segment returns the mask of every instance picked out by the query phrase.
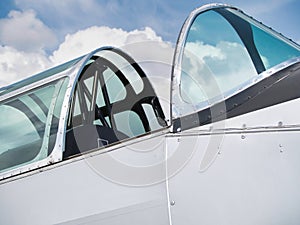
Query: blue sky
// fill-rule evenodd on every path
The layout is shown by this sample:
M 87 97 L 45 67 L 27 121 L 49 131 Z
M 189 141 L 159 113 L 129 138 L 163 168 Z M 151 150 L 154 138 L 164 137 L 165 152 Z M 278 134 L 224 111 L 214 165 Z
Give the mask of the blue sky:
M 87 46 L 87 42 L 93 42 L 88 48 L 104 44 L 125 44 L 129 34 L 139 38 L 145 37 L 175 43 L 183 22 L 191 10 L 197 7 L 212 2 L 200 0 L 196 1 L 192 0 L 187 1 L 181 0 L 113 0 L 107 1 L 99 0 L 4 0 L 0 2 L 0 86 L 6 85 L 17 80 L 45 69 L 55 64 L 67 61 L 77 56 L 81 51 L 74 50 L 73 46 Z M 231 0 L 225 1 L 221 0 L 217 2 L 230 4 L 238 7 L 248 14 L 299 43 L 300 39 L 300 31 L 298 23 L 300 19 L 300 0 L 255 0 L 251 1 L 239 0 Z M 121 40 L 120 35 L 127 38 Z M 69 53 L 73 50 L 74 54 Z

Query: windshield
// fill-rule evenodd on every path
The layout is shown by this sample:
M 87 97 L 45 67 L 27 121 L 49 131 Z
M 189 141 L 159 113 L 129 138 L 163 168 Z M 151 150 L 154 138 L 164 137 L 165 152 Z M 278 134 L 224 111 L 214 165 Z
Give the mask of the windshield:
M 272 30 L 268 29 L 260 23 L 253 20 L 243 14 L 231 9 L 226 10 L 232 13 L 232 19 L 228 18 L 229 21 L 237 20 L 235 22 L 231 22 L 234 27 L 239 26 L 239 21 L 245 20 L 245 24 L 249 24 L 250 28 L 248 32 L 246 32 L 244 36 L 252 36 L 254 44 L 257 50 L 266 70 L 271 68 L 281 63 L 290 59 L 295 58 L 300 56 L 300 46 L 294 43 L 280 35 Z
M 181 97 L 185 102 L 193 104 L 200 108 L 210 105 L 237 92 L 257 78 L 259 74 L 279 64 L 300 56 L 299 46 L 247 16 L 237 10 L 225 8 L 216 8 L 202 12 L 197 15 L 192 22 L 187 34 L 184 46 L 181 70 L 181 80 L 180 87 Z
M 64 95 L 63 95 L 61 90 L 66 88 L 66 79 L 62 79 L 54 82 L 16 97 L 0 104 L 0 172 L 43 159 L 50 155 L 55 143 L 58 126 L 61 107 Z

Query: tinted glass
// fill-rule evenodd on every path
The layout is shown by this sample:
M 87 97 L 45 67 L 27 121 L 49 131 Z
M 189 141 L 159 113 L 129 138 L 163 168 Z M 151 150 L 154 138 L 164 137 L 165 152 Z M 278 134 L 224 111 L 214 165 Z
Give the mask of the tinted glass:
M 200 13 L 194 20 L 188 31 L 184 48 L 181 68 L 182 70 L 180 88 L 182 98 L 185 102 L 207 106 L 234 94 L 248 85 L 262 72 L 290 59 L 300 56 L 299 46 L 289 41 L 278 34 L 260 24 L 241 13 L 231 9 L 217 8 Z
M 64 96 L 61 91 L 63 81 L 61 80 L 17 97 L 5 102 L 0 105 L 0 171 L 20 166 L 46 158 L 51 152 L 55 142 L 62 102 Z
M 197 103 L 207 101 L 213 101 L 212 99 L 218 96 L 221 96 L 235 87 L 257 75 L 254 65 L 241 39 L 229 22 L 221 15 L 214 11 L 208 11 L 197 16 L 192 25 L 187 36 L 182 63 L 181 88 L 182 99 L 190 103 Z

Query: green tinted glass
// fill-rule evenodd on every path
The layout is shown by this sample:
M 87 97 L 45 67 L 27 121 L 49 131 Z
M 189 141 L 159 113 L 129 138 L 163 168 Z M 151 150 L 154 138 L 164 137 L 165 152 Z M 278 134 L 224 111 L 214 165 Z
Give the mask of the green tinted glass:
M 67 79 L 63 80 L 57 81 L 40 88 L 21 95 L 10 100 L 0 104 L 0 121 L 1 125 L 0 130 L 0 171 L 17 167 L 46 158 L 51 152 L 55 142 L 59 118 L 64 97 L 64 92 L 66 88 Z

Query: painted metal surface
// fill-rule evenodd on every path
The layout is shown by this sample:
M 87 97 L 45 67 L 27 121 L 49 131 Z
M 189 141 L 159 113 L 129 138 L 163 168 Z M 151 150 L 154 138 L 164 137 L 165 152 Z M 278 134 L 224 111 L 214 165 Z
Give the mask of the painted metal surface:
M 164 134 L 160 137 L 145 138 L 137 143 L 132 143 L 128 146 L 107 149 L 112 152 L 103 154 L 99 151 L 77 158 L 72 159 L 60 164 L 53 165 L 47 169 L 23 178 L 1 184 L 0 194 L 1 198 L 0 208 L 1 224 L 108 224 L 146 224 L 169 224 L 168 207 L 165 178 L 166 170 L 164 164 L 147 172 L 143 171 L 143 167 L 139 165 L 141 157 L 150 164 L 163 162 L 165 153 Z M 159 143 L 154 150 L 145 155 L 145 147 L 153 148 L 153 143 Z M 132 170 L 131 165 L 136 166 L 138 170 Z M 135 154 L 131 153 L 134 158 L 127 155 L 134 150 Z M 13 216 L 11 212 L 17 212 L 18 216 Z M 136 173 L 130 175 L 132 171 Z M 136 184 L 144 184 L 139 186 Z
M 299 146 L 300 125 L 295 108 L 300 108 L 299 99 L 226 120 L 224 128 L 214 131 L 211 127 L 219 127 L 217 123 L 198 128 L 188 130 L 169 138 L 170 145 L 172 149 L 172 143 L 181 142 L 182 149 L 194 149 L 191 159 L 180 172 L 169 180 L 170 200 L 176 202 L 171 208 L 172 224 L 298 224 L 300 219 L 299 213 L 300 205 L 299 159 L 300 155 Z M 211 142 L 219 139 L 219 142 L 211 146 Z M 208 166 L 201 169 L 203 163 Z M 210 162 L 203 162 L 209 158 Z M 210 154 L 213 157 L 205 157 Z

